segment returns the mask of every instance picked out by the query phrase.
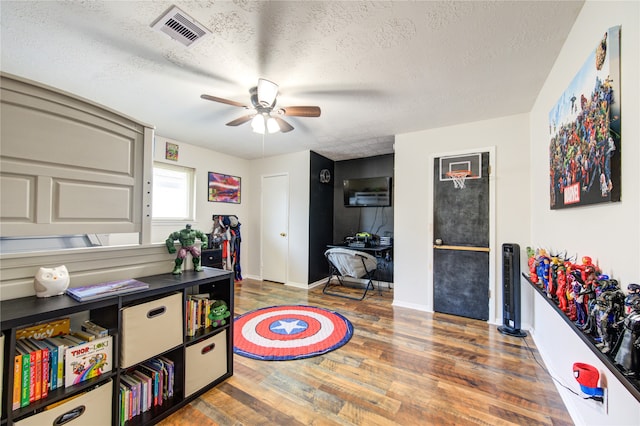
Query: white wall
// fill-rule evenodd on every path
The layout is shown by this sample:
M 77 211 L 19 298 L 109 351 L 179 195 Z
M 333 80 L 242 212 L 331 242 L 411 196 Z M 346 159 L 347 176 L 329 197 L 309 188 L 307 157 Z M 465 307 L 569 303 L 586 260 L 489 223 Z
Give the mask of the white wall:
M 584 6 L 532 110 L 530 119 L 531 137 L 531 241 L 538 246 L 566 250 L 571 254 L 591 256 L 606 273 L 619 280 L 624 289 L 630 282 L 640 282 L 640 180 L 638 172 L 640 161 L 640 100 L 640 1 L 615 2 L 587 1 Z M 622 141 L 622 198 L 621 202 L 552 211 L 549 207 L 548 150 L 548 113 L 608 28 L 621 24 L 621 87 Z M 609 389 L 609 409 L 607 415 L 591 401 L 586 402 L 559 387 L 560 392 L 575 422 L 579 424 L 609 425 L 640 424 L 640 403 L 627 392 L 613 375 L 579 339 L 567 324 L 554 317 L 555 313 L 541 297 L 533 298 L 535 314 L 532 332 L 538 347 L 550 371 L 564 383 L 576 390 L 577 384 L 572 375 L 573 362 L 584 362 L 597 366 Z
M 289 175 L 289 253 L 287 277 L 287 284 L 307 288 L 308 275 L 309 215 L 309 181 L 310 155 L 309 151 L 254 160 L 245 160 L 157 135 L 155 139 L 154 161 L 162 162 L 196 169 L 197 192 L 196 197 L 196 220 L 192 222 L 193 227 L 204 232 L 210 232 L 213 224 L 210 217 L 214 214 L 233 214 L 238 216 L 241 224 L 241 264 L 243 277 L 261 279 L 261 209 L 262 201 L 261 178 L 265 176 L 283 173 Z M 241 204 L 212 202 L 208 202 L 207 180 L 209 171 L 241 177 Z M 152 228 L 152 243 L 163 243 L 170 233 L 182 228 L 185 223 L 181 222 L 158 223 L 154 222 Z M 178 162 L 165 159 L 165 142 L 179 144 Z
M 251 169 L 249 161 L 178 141 L 169 139 L 156 135 L 155 139 L 153 157 L 154 161 L 196 169 L 195 221 L 190 221 L 194 229 L 207 233 L 211 232 L 213 227 L 212 214 L 235 215 L 239 217 L 242 232 L 250 211 L 252 198 L 251 190 L 247 182 L 249 173 Z M 215 172 L 241 177 L 241 204 L 214 202 L 208 202 L 208 172 Z M 181 221 L 171 222 L 152 222 L 151 243 L 163 243 L 172 232 L 182 229 L 187 222 Z M 166 142 L 177 144 L 179 148 L 178 161 L 166 160 L 165 155 Z M 245 264 L 244 260 L 251 242 L 246 240 L 242 233 L 243 240 L 241 246 L 241 266 L 244 272 Z
M 310 155 L 309 150 L 297 153 L 252 160 L 248 188 L 250 192 L 250 201 L 251 209 L 248 213 L 247 230 L 248 234 L 243 234 L 243 243 L 250 242 L 246 259 L 247 273 L 245 274 L 243 265 L 243 276 L 261 279 L 261 266 L 262 255 L 260 250 L 261 234 L 261 200 L 262 194 L 261 187 L 262 177 L 279 174 L 287 174 L 289 178 L 289 225 L 288 236 L 289 250 L 287 278 L 286 284 L 304 288 L 308 287 L 309 226 Z
M 484 150 L 493 146 L 495 150 L 492 179 L 495 183 L 495 218 L 497 225 L 491 238 L 495 241 L 492 256 L 497 269 L 501 264 L 501 244 L 506 243 L 519 243 L 523 252 L 529 238 L 530 207 L 529 202 L 529 159 L 527 154 L 529 143 L 528 115 L 522 114 L 502 118 L 398 135 L 395 142 L 394 259 L 394 304 L 428 311 L 433 311 L 433 295 L 432 270 L 433 260 L 432 237 L 433 158 L 442 154 L 463 150 Z M 501 322 L 501 272 L 493 273 L 491 292 L 490 322 Z M 523 308 L 523 323 L 532 315 Z

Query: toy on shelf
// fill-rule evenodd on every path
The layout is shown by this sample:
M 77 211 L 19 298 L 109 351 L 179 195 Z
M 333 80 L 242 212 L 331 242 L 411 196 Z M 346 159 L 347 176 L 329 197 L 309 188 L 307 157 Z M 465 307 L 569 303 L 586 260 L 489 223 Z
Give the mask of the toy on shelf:
M 42 298 L 64 294 L 69 285 L 70 279 L 69 274 L 65 265 L 52 268 L 40 267 L 34 278 L 34 287 L 37 297 Z
M 536 252 L 530 247 L 526 248 L 528 259 L 528 263 L 530 275 L 530 281 L 537 285 L 539 281 L 539 278 L 537 274 Z
M 616 324 L 624 318 L 624 305 L 625 295 L 620 289 L 616 280 L 607 279 L 601 283 L 601 290 L 596 299 L 595 305 L 591 312 L 590 318 L 591 327 L 590 331 L 597 341 L 597 345 L 603 353 L 608 353 L 616 342 L 619 334 L 616 328 Z
M 634 293 L 628 302 L 631 313 L 618 324 L 624 328 L 615 348 L 614 360 L 620 367 L 625 375 L 638 378 L 640 375 L 640 295 Z
M 201 239 L 201 246 L 206 247 L 208 241 L 206 235 L 200 231 L 192 229 L 191 225 L 187 224 L 184 229 L 172 233 L 166 240 L 166 246 L 170 254 L 176 253 L 176 249 L 174 243 L 177 239 L 180 243 L 181 247 L 175 260 L 175 266 L 171 274 L 177 275 L 182 273 L 182 264 L 188 253 L 191 253 L 194 267 L 194 270 L 198 272 L 203 271 L 200 262 L 201 250 L 199 246 L 196 245 L 196 239 Z
M 627 291 L 628 296 L 626 297 L 630 297 L 635 294 L 640 295 L 640 284 L 632 283 L 627 286 L 628 293 Z M 630 314 L 631 310 L 630 305 L 628 306 L 625 302 L 625 314 Z
M 230 313 L 228 309 L 227 305 L 224 301 L 220 300 L 214 300 L 211 307 L 210 312 L 208 316 L 211 321 L 212 326 L 215 327 L 222 326 L 226 324 L 226 318 L 230 317 Z
M 610 358 L 613 364 L 626 376 L 640 380 L 640 284 L 628 284 L 626 294 L 622 289 L 619 282 L 603 272 L 599 265 L 589 256 L 583 256 L 578 263 L 562 254 L 553 254 L 545 249 L 527 247 L 529 281 L 543 293 L 580 331 L 589 338 L 595 347 Z
M 563 312 L 568 313 L 568 295 L 567 297 L 568 289 L 566 271 L 564 264 L 557 266 L 557 271 L 556 275 L 557 285 L 556 295 L 558 300 L 558 306 Z

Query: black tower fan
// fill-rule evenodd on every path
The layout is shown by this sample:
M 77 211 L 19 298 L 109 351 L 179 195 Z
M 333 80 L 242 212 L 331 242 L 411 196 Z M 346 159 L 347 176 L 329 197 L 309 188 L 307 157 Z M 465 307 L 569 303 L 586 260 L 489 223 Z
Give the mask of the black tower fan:
M 520 248 L 518 244 L 508 243 L 502 244 L 502 260 L 503 268 L 502 272 L 503 278 L 503 325 L 497 328 L 501 333 L 517 337 L 525 337 L 527 333 L 520 330 L 521 301 L 520 282 Z

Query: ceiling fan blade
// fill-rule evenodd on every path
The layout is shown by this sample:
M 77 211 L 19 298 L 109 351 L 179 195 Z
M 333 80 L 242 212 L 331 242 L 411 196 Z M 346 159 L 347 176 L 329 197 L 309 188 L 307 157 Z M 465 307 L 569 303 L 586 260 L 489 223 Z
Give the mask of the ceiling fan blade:
M 278 109 L 278 113 L 288 116 L 309 117 L 319 117 L 321 113 L 320 107 L 316 106 L 295 106 L 291 107 L 283 107 Z
M 294 129 L 295 128 L 281 118 L 279 117 L 273 117 L 277 122 L 280 128 L 281 132 L 285 133 L 290 131 Z
M 205 94 L 202 94 L 201 97 L 203 99 L 217 102 L 234 106 L 247 108 L 248 109 L 249 107 L 239 102 L 234 101 Z
M 237 126 L 245 123 L 251 120 L 255 115 L 256 114 L 251 114 L 235 119 L 225 124 L 228 126 Z

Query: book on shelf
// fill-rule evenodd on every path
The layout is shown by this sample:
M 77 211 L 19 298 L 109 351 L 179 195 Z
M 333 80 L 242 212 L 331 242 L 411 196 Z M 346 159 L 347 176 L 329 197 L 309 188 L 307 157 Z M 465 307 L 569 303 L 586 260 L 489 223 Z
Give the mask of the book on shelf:
M 128 374 L 121 377 L 132 385 L 136 387 L 137 391 L 137 400 L 134 404 L 136 408 L 137 414 L 141 414 L 148 410 L 147 403 L 146 385 L 147 383 L 135 374 L 135 371 L 133 371 Z
M 121 382 L 130 390 L 131 394 L 131 404 L 129 408 L 128 417 L 132 418 L 140 414 L 140 382 L 130 376 L 126 375 L 121 375 Z
M 85 340 L 77 337 L 72 334 L 65 334 L 67 335 L 59 336 L 66 340 L 70 342 L 70 346 L 79 345 L 87 342 Z
M 112 354 L 112 335 L 84 343 L 69 347 L 65 351 L 65 358 L 64 362 L 65 366 L 65 387 L 69 387 L 112 370 L 113 361 Z
M 138 370 L 134 370 L 131 374 L 140 380 L 143 385 L 143 394 L 142 398 L 144 399 L 143 404 L 143 412 L 147 411 L 152 407 L 153 403 L 153 380 L 149 376 Z
M 149 288 L 149 284 L 133 279 L 126 279 L 101 283 L 92 285 L 67 289 L 66 294 L 78 301 L 83 302 L 113 296 L 125 294 Z
M 50 387 L 51 365 L 51 354 L 49 348 L 44 344 L 38 340 L 34 339 L 27 339 L 32 346 L 37 348 L 41 353 L 41 371 L 40 378 L 41 394 L 41 398 L 46 398 Z
M 30 359 L 29 382 L 29 404 L 33 403 L 41 398 L 41 381 L 42 365 L 41 352 L 33 347 L 24 339 L 17 341 L 16 344 L 22 344 L 27 352 L 29 353 Z
M 186 313 L 187 327 L 187 337 L 194 337 L 198 331 L 212 326 L 212 321 L 209 317 L 210 312 L 216 301 L 216 300 L 210 298 L 210 294 L 206 293 L 199 294 L 187 295 Z
M 167 370 L 168 378 L 168 398 L 172 398 L 174 393 L 175 375 L 175 371 L 174 362 L 164 356 L 159 356 L 158 359 L 163 362 Z
M 16 341 L 16 349 L 22 360 L 22 364 L 21 375 L 22 373 L 20 388 L 21 386 L 20 395 L 20 407 L 25 407 L 29 405 L 30 401 L 30 397 L 31 391 L 30 387 L 31 383 L 31 351 L 24 345 L 22 341 Z
M 120 404 L 120 425 L 124 426 L 126 421 L 130 420 L 129 413 L 129 404 L 130 392 L 129 387 L 125 386 L 124 382 L 120 382 L 119 386 L 120 388 L 119 394 Z
M 48 344 L 52 347 L 56 347 L 57 357 L 57 371 L 56 376 L 57 380 L 55 388 L 62 388 L 64 385 L 64 355 L 66 347 L 65 343 L 56 337 L 48 338 L 43 341 Z
M 151 400 L 152 406 L 157 406 L 162 405 L 162 381 L 161 372 L 146 363 L 137 366 L 137 370 L 148 376 L 152 379 L 152 396 Z
M 16 350 L 14 356 L 14 370 L 13 375 L 14 381 L 13 385 L 12 402 L 12 409 L 15 410 L 20 408 L 20 397 L 22 378 L 22 356 L 18 350 Z
M 63 334 L 68 334 L 70 331 L 70 318 L 61 318 L 58 319 L 22 328 L 16 330 L 16 339 L 34 338 L 39 339 L 56 336 Z
M 81 327 L 82 331 L 93 334 L 97 337 L 106 337 L 108 334 L 108 329 L 105 328 L 89 320 L 82 322 Z
M 96 335 L 85 331 L 75 330 L 70 333 L 72 336 L 84 341 L 85 342 L 94 340 L 96 337 Z
M 59 357 L 58 346 L 52 344 L 43 339 L 44 340 L 37 340 L 38 344 L 47 348 L 49 352 L 49 390 L 55 390 L 58 386 L 58 365 Z

